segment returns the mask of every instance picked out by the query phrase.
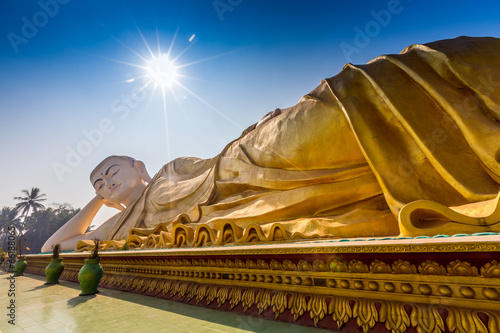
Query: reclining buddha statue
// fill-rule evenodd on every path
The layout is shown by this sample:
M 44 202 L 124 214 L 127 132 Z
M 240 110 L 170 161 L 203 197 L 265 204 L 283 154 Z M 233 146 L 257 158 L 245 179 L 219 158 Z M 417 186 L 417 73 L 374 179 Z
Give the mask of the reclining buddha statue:
M 318 87 L 301 99 L 297 105 L 270 113 L 225 147 L 219 155 L 210 159 L 183 157 L 169 162 L 151 179 L 143 163 L 127 156 L 109 156 L 95 168 L 90 177 L 97 196 L 47 241 L 41 251 L 48 251 L 57 242 L 66 250 L 85 247 L 85 240 L 96 238 L 103 240 L 106 247 L 121 247 L 126 240 L 128 246 L 151 248 L 178 246 L 200 246 L 259 241 L 290 241 L 299 239 L 410 236 L 487 232 L 500 232 L 498 198 L 500 185 L 500 40 L 489 37 L 480 38 L 460 37 L 455 39 L 410 46 L 397 55 L 383 55 L 362 66 L 347 64 L 338 75 L 322 81 Z M 102 204 L 118 208 L 120 212 L 93 231 L 84 233 Z

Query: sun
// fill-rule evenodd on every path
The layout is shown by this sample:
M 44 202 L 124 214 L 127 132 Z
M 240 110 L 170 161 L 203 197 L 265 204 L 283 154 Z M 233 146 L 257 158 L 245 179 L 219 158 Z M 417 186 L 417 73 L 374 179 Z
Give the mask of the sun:
M 150 83 L 153 83 L 163 88 L 171 88 L 173 84 L 178 84 L 177 80 L 179 77 L 178 69 L 175 65 L 174 61 L 170 59 L 169 54 L 164 53 L 157 56 L 153 56 L 151 60 L 146 64 L 146 76 Z
M 143 83 L 132 98 L 146 89 L 150 90 L 150 102 L 156 92 L 160 92 L 163 103 L 163 111 L 165 122 L 165 128 L 167 152 L 167 157 L 170 161 L 168 123 L 168 114 L 175 110 L 167 110 L 167 94 L 175 100 L 179 106 L 179 109 L 183 109 L 178 97 L 179 92 L 185 92 L 192 96 L 198 100 L 239 129 L 243 131 L 243 127 L 238 124 L 187 87 L 182 83 L 183 79 L 197 79 L 181 73 L 184 68 L 194 65 L 228 54 L 224 53 L 190 62 L 184 62 L 181 58 L 184 54 L 191 46 L 195 40 L 196 35 L 192 33 L 187 42 L 187 46 L 179 52 L 173 52 L 178 30 L 175 33 L 168 48 L 162 48 L 160 44 L 160 38 L 158 28 L 156 31 L 156 47 L 152 48 L 138 27 L 136 26 L 138 32 L 150 56 L 141 54 L 138 50 L 133 49 L 115 37 L 114 39 L 138 57 L 142 61 L 134 63 L 103 57 L 102 58 L 140 69 L 141 73 L 136 77 L 129 78 L 124 82 L 129 83 L 136 83 L 140 78 Z

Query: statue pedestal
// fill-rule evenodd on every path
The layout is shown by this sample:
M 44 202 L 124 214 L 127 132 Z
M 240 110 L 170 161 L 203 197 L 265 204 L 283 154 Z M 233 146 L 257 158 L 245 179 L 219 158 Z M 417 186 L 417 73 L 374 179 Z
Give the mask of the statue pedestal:
M 281 321 L 351 332 L 436 332 L 447 331 L 466 332 L 483 331 L 498 332 L 500 325 L 500 266 L 498 262 L 500 247 L 500 234 L 470 236 L 400 239 L 394 238 L 304 241 L 300 242 L 213 247 L 207 248 L 184 248 L 153 250 L 112 251 L 100 253 L 104 273 L 99 286 L 114 289 L 128 291 L 205 307 L 274 319 Z M 88 253 L 62 253 L 65 266 L 61 279 L 75 281 Z M 51 255 L 27 255 L 28 267 L 25 272 L 43 275 Z

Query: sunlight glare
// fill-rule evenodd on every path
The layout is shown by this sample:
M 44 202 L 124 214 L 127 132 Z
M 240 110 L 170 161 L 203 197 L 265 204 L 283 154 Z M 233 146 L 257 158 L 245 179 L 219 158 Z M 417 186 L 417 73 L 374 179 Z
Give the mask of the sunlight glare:
M 170 60 L 168 54 L 163 53 L 158 56 L 154 56 L 148 63 L 146 67 L 147 74 L 150 81 L 162 87 L 171 87 L 173 83 L 177 83 L 177 79 L 179 75 L 177 72 L 177 68 L 172 60 Z
M 140 68 L 145 74 L 125 80 L 126 83 L 136 82 L 140 79 L 146 79 L 138 93 L 146 89 L 151 90 L 151 94 L 148 103 L 148 107 L 156 91 L 161 91 L 162 103 L 165 122 L 165 128 L 167 151 L 167 159 L 170 160 L 170 152 L 169 129 L 168 116 L 171 111 L 167 111 L 167 91 L 171 94 L 183 112 L 184 112 L 182 105 L 174 88 L 176 87 L 180 88 L 204 104 L 241 130 L 244 129 L 223 113 L 203 99 L 180 82 L 181 78 L 196 79 L 182 74 L 182 69 L 197 64 L 223 56 L 234 51 L 221 54 L 190 62 L 182 62 L 181 58 L 188 49 L 193 45 L 197 35 L 193 33 L 188 39 L 189 44 L 180 52 L 173 56 L 173 49 L 178 33 L 177 29 L 166 52 L 162 50 L 160 43 L 160 38 L 158 29 L 156 29 L 156 38 L 157 50 L 152 50 L 146 39 L 138 27 L 136 26 L 139 34 L 146 47 L 150 57 L 150 60 L 118 39 L 113 38 L 118 42 L 139 58 L 141 59 L 141 64 L 137 64 L 109 58 L 103 57 L 102 58 L 133 67 Z M 183 95 L 182 99 L 187 101 L 187 96 Z

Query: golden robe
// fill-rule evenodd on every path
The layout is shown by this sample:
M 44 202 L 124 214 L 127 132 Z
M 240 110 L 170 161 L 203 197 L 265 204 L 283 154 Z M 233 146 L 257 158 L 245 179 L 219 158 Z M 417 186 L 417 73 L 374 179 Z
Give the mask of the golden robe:
M 383 55 L 360 67 L 348 63 L 338 75 L 322 81 L 320 85 L 297 104 L 227 145 L 223 151 L 213 159 L 179 158 L 165 165 L 149 184 L 141 198 L 127 209 L 107 239 L 124 239 L 131 235 L 167 234 L 178 224 L 189 226 L 193 230 L 203 225 L 222 233 L 229 222 L 242 235 L 248 227 L 257 225 L 265 232 L 279 228 L 288 238 L 381 236 L 392 235 L 423 235 L 500 230 L 497 226 L 496 197 L 500 189 L 500 39 L 459 37 L 455 39 L 410 46 L 397 55 Z

